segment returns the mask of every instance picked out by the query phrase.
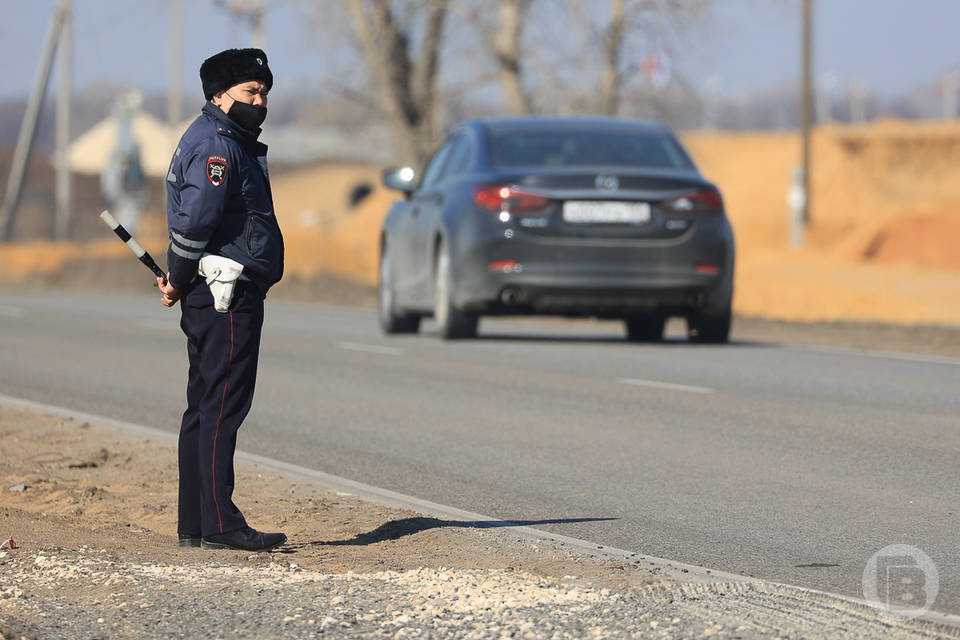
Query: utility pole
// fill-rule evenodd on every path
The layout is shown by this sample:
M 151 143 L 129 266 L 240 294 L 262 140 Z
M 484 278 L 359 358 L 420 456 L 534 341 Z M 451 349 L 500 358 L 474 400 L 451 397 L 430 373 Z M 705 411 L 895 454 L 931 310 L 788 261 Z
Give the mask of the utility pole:
M 71 0 L 63 0 L 62 5 L 63 10 L 58 55 L 58 66 L 59 86 L 57 100 L 56 131 L 56 173 L 54 238 L 63 241 L 69 237 L 72 209 L 72 187 L 68 153 L 70 140 L 72 77 L 72 21 Z
M 798 208 L 794 215 L 792 241 L 794 247 L 802 246 L 804 233 L 811 220 L 810 212 L 811 142 L 811 123 L 813 111 L 812 48 L 812 9 L 813 0 L 802 0 L 801 9 L 801 24 L 802 37 L 800 99 L 800 125 L 802 150 L 799 180 L 799 185 L 802 190 L 802 198 L 797 199 Z
M 51 20 L 45 40 L 41 61 L 37 71 L 33 88 L 30 94 L 21 126 L 7 184 L 6 192 L 3 203 L 3 224 L 0 228 L 0 242 L 9 241 L 12 234 L 14 219 L 21 199 L 23 182 L 36 131 L 36 127 L 46 91 L 53 60 L 65 15 L 68 8 L 68 0 L 61 0 Z
M 960 87 L 960 70 L 951 70 L 944 75 L 942 79 L 942 114 L 943 118 L 950 119 L 956 118 L 958 114 L 958 87 Z
M 804 226 L 809 226 L 810 220 L 810 210 L 811 142 L 813 106 L 812 35 L 812 11 L 813 0 L 803 0 L 803 16 L 802 91 L 801 126 L 803 143 L 802 160 L 804 179 L 804 188 L 806 195 L 806 201 L 802 218 Z
M 182 0 L 169 0 L 170 14 L 170 41 L 168 81 L 168 103 L 167 107 L 168 123 L 172 126 L 178 125 L 181 119 L 182 88 L 181 83 L 183 30 Z
M 168 144 L 171 156 L 177 143 L 178 126 L 182 118 L 181 110 L 182 98 L 182 84 L 181 80 L 182 60 L 183 23 L 181 0 L 169 0 L 170 22 L 169 41 L 167 106 Z M 165 212 L 167 199 L 167 176 L 164 174 L 161 189 Z
M 213 4 L 223 7 L 234 14 L 248 19 L 251 31 L 251 46 L 265 50 L 266 44 L 264 19 L 266 8 L 266 0 L 213 0 Z
M 265 50 L 266 44 L 264 20 L 265 6 L 265 0 L 253 0 L 253 6 L 249 11 L 252 35 L 252 47 Z

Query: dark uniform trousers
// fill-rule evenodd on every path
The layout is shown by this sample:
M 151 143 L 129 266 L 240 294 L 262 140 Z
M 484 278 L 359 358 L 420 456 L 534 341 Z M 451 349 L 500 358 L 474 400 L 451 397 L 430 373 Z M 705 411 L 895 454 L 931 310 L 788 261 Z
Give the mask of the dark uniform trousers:
M 236 530 L 246 524 L 243 516 L 233 501 L 234 479 L 233 463 L 238 429 L 250 409 L 254 392 L 263 319 L 264 297 L 258 288 L 249 281 L 237 280 L 230 310 L 226 313 L 216 312 L 209 287 L 199 276 L 182 297 L 181 327 L 188 340 L 189 374 L 187 393 L 187 408 L 183 416 L 179 439 L 179 534 L 193 536 L 207 536 Z

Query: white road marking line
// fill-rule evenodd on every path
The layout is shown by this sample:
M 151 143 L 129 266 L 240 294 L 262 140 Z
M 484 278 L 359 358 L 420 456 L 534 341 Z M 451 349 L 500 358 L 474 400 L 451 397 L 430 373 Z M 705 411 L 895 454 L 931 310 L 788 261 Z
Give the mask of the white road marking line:
M 346 350 L 365 352 L 383 355 L 399 356 L 404 355 L 404 351 L 397 348 L 349 342 L 338 342 L 335 347 Z
M 850 348 L 807 345 L 784 345 L 785 349 L 795 351 L 821 353 L 840 355 L 851 355 L 911 362 L 941 364 L 956 366 L 960 366 L 960 358 L 956 358 L 899 352 L 877 351 Z
M 18 307 L 0 307 L 0 316 L 4 317 L 17 318 L 22 317 L 26 314 L 23 309 Z
M 715 393 L 715 390 L 707 387 L 693 386 L 650 380 L 630 378 L 619 378 L 618 382 L 626 384 L 662 389 L 688 392 L 706 394 L 710 394 Z

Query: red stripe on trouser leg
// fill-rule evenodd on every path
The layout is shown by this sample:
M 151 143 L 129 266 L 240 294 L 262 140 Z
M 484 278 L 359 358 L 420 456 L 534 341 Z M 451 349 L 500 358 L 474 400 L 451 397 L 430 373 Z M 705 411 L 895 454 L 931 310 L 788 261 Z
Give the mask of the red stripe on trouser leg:
M 229 380 L 230 367 L 232 363 L 234 344 L 233 319 L 233 312 L 229 310 L 230 326 L 230 349 L 219 415 L 215 431 L 212 460 L 213 497 L 216 508 L 219 526 L 219 532 L 223 534 L 223 526 L 219 503 L 216 493 L 216 471 L 215 466 L 217 442 L 226 399 Z

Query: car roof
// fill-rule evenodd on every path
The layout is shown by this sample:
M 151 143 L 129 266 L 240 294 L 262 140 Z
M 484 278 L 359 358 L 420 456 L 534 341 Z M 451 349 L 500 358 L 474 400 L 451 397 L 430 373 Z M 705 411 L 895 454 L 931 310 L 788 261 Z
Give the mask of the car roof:
M 639 132 L 667 133 L 671 130 L 663 124 L 647 121 L 613 117 L 583 116 L 514 116 L 512 117 L 497 117 L 468 120 L 455 127 L 483 128 L 492 132 L 523 131 L 591 130 L 598 131 L 621 131 L 628 129 Z

